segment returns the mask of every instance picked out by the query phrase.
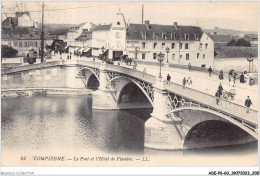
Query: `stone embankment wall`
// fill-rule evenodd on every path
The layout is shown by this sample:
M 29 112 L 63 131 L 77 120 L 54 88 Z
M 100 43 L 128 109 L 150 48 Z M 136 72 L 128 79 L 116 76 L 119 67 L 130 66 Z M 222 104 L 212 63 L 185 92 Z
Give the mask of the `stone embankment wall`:
M 83 82 L 80 78 L 77 78 L 77 75 L 78 71 L 77 66 L 55 65 L 56 66 L 43 67 L 39 67 L 33 68 L 26 66 L 29 68 L 25 70 L 25 69 L 22 68 L 15 71 L 2 72 L 1 85 L 2 83 L 2 91 L 3 89 L 26 88 L 85 88 L 85 86 Z

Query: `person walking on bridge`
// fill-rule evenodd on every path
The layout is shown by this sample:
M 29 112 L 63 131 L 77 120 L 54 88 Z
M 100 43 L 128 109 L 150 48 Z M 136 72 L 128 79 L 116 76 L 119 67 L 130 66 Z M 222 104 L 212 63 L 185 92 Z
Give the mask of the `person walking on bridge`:
M 184 76 L 183 83 L 183 89 L 185 87 L 186 83 L 186 78 Z
M 219 96 L 222 96 L 223 88 L 221 82 L 218 88 Z
M 218 89 L 215 94 L 216 98 L 216 103 L 218 106 L 220 99 L 220 97 Z
M 188 77 L 187 82 L 188 85 L 191 85 L 192 83 L 192 81 L 190 77 Z
M 168 86 L 170 83 L 171 77 L 168 73 L 167 75 L 167 82 L 166 82 Z
M 247 109 L 246 113 L 249 113 L 250 106 L 252 105 L 252 102 L 249 96 L 248 96 L 246 100 L 245 101 L 245 105 L 247 108 Z
M 188 64 L 189 72 L 191 72 L 191 64 L 190 63 Z
M 208 70 L 209 74 L 210 78 L 211 77 L 212 71 L 211 65 Z

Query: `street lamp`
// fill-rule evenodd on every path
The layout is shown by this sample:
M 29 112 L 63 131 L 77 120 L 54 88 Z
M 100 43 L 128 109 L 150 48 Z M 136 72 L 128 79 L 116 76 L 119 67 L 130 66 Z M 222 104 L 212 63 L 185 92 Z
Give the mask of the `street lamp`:
M 158 59 L 159 63 L 160 61 L 160 68 L 159 77 L 157 78 L 162 78 L 161 73 L 161 63 L 163 60 L 163 56 L 161 52 L 157 55 Z
M 249 74 L 250 72 L 250 63 L 253 62 L 253 55 L 252 54 L 248 54 L 247 56 L 247 60 L 249 63 Z M 253 68 L 252 69 L 253 71 Z
M 169 63 L 168 60 L 168 54 L 170 49 L 169 48 L 169 47 L 166 48 L 167 58 L 167 63 Z
M 137 58 L 138 52 L 138 47 L 135 47 L 135 56 L 136 64 L 137 66 L 138 56 Z
M 102 47 L 101 49 L 102 53 L 102 56 L 101 54 L 102 59 L 102 63 L 104 63 L 103 57 L 104 49 L 105 49 L 103 45 Z

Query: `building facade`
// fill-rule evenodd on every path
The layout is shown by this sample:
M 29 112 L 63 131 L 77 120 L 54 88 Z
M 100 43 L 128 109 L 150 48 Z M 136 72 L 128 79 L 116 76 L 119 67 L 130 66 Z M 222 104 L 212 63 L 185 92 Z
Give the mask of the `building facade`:
M 213 40 L 198 27 L 190 26 L 178 26 L 177 22 L 172 25 L 162 25 L 150 24 L 148 20 L 143 24 L 130 24 L 127 29 L 126 42 L 126 53 L 129 57 L 134 58 L 140 60 L 152 62 L 158 62 L 158 54 L 161 53 L 164 63 L 178 64 L 188 65 L 190 63 L 192 66 L 205 67 L 213 66 L 214 54 L 214 44 Z
M 41 35 L 40 29 L 34 28 L 17 28 L 13 29 L 10 28 L 6 29 L 2 29 L 2 42 L 1 44 L 10 46 L 17 50 L 18 50 L 18 55 L 21 56 L 27 56 L 25 55 L 29 53 L 29 50 L 33 49 L 39 54 L 41 46 L 41 38 L 40 33 Z M 44 37 L 44 46 L 52 44 L 53 40 L 52 36 L 46 35 Z

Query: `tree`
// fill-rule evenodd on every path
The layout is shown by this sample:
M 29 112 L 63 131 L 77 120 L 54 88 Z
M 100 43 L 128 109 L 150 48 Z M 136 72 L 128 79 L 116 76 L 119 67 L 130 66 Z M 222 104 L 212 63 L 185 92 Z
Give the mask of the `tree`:
M 231 40 L 231 41 L 227 43 L 227 46 L 242 46 L 251 47 L 251 43 L 248 41 L 244 39 L 238 39 L 237 41 L 234 39 Z
M 236 46 L 244 46 L 251 47 L 251 43 L 248 41 L 244 39 L 241 39 L 237 40 L 235 47 Z
M 235 46 L 236 45 L 236 41 L 237 40 L 233 39 L 231 41 L 227 43 L 227 46 Z
M 1 54 L 2 55 L 1 58 L 6 58 L 15 57 L 18 52 L 17 50 L 9 46 L 5 45 L 1 45 L 1 51 L 2 49 Z

